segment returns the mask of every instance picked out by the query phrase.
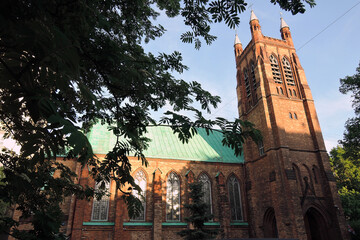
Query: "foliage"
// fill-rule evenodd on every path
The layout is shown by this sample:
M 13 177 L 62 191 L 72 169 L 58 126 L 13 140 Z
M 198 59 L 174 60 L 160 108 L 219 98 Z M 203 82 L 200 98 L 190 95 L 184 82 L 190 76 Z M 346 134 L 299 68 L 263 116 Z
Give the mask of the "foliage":
M 354 190 L 360 192 L 360 163 L 350 158 L 347 158 L 345 149 L 339 146 L 332 149 L 330 153 L 330 162 L 336 178 L 337 180 L 337 185 L 339 189 L 345 188 L 349 190 Z
M 356 161 L 346 156 L 346 150 L 339 146 L 332 149 L 330 153 L 330 161 L 336 180 L 338 189 L 345 215 L 350 225 L 355 231 L 358 235 L 360 232 L 360 163 L 358 160 Z
M 345 215 L 358 237 L 360 233 L 360 136 L 360 68 L 360 63 L 356 70 L 356 74 L 340 79 L 340 92 L 344 94 L 351 93 L 352 99 L 352 105 L 355 111 L 356 117 L 348 119 L 345 125 L 345 130 L 343 139 L 338 142 L 343 146 L 332 149 L 331 154 L 331 162 L 337 178 L 337 182 L 339 190 L 339 194 L 343 205 Z
M 173 77 L 172 72 L 182 72 L 188 68 L 181 63 L 181 53 L 159 54 L 145 53 L 140 44 L 160 37 L 166 30 L 160 25 L 155 25 L 154 20 L 159 14 L 154 8 L 162 9 L 168 17 L 181 15 L 190 30 L 180 37 L 185 42 L 193 42 L 196 48 L 200 47 L 202 37 L 208 45 L 216 38 L 210 34 L 210 23 L 224 21 L 230 28 L 239 23 L 238 14 L 245 10 L 246 4 L 243 0 L 210 1 L 178 0 L 139 0 L 135 1 L 117 0 L 110 1 L 82 0 L 77 1 L 65 0 L 2 0 L 0 7 L 0 121 L 7 133 L 22 146 L 19 154 L 7 151 L 0 154 L 0 162 L 4 167 L 5 178 L 1 180 L 6 185 L 0 185 L 0 199 L 22 211 L 23 217 L 32 217 L 34 230 L 29 232 L 18 231 L 18 223 L 8 218 L 1 218 L 1 226 L 13 226 L 11 234 L 20 239 L 52 239 L 63 238 L 58 233 L 61 221 L 59 205 L 65 197 L 75 195 L 79 198 L 91 198 L 94 194 L 94 188 L 87 186 L 83 187 L 74 182 L 76 175 L 62 162 L 56 161 L 57 156 L 66 153 L 64 160 L 74 159 L 83 166 L 87 165 L 91 170 L 92 177 L 98 182 L 114 180 L 118 189 L 130 198 L 128 202 L 140 201 L 130 197 L 130 192 L 122 189 L 125 184 L 130 184 L 138 188 L 130 174 L 131 165 L 127 156 L 131 152 L 146 165 L 146 159 L 143 153 L 149 140 L 143 136 L 148 125 L 156 124 L 149 111 L 156 111 L 168 104 L 174 109 L 167 112 L 161 123 L 168 123 L 184 142 L 196 133 L 196 127 L 212 128 L 218 126 L 225 132 L 224 144 L 231 146 L 239 155 L 244 137 L 259 138 L 259 134 L 250 123 L 240 121 L 230 122 L 223 119 L 208 120 L 203 117 L 201 111 L 208 111 L 220 102 L 219 98 L 202 89 L 199 83 L 180 80 Z M 106 125 L 119 138 L 113 149 L 101 160 L 94 156 L 91 146 L 85 134 L 97 120 Z M 293 13 L 305 12 L 304 1 L 313 7 L 313 0 L 270 1 Z M 182 110 L 196 114 L 196 120 L 192 121 L 187 117 L 177 113 Z M 129 206 L 141 205 L 134 203 Z
M 191 228 L 178 232 L 178 235 L 182 236 L 186 240 L 194 240 L 209 239 L 213 239 L 217 235 L 217 231 L 204 228 L 204 223 L 207 222 L 213 218 L 213 216 L 207 213 L 209 208 L 208 204 L 204 203 L 203 199 L 202 182 L 195 182 L 190 184 L 189 183 L 190 195 L 190 204 L 185 204 L 185 208 L 189 211 L 190 216 L 185 218 L 186 222 L 190 223 Z
M 4 216 L 5 215 L 7 211 L 8 205 L 7 203 L 1 200 L 0 201 L 0 216 Z M 0 181 L 4 178 L 5 176 L 3 172 L 3 168 L 1 166 L 0 169 Z M 0 186 L 1 185 L 3 185 L 6 183 L 0 182 Z
M 345 125 L 344 139 L 340 141 L 346 151 L 346 156 L 353 157 L 351 158 L 358 161 L 360 158 L 360 100 L 360 64 L 356 69 L 356 73 L 352 76 L 347 76 L 340 80 L 340 92 L 344 94 L 351 93 L 353 106 L 356 116 L 356 117 L 348 119 Z

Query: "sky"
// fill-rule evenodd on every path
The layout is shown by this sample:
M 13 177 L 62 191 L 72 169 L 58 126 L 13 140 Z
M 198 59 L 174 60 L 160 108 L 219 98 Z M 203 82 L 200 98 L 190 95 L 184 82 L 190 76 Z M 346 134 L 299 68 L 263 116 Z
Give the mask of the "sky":
M 354 115 L 351 103 L 351 96 L 342 94 L 338 91 L 340 84 L 339 79 L 349 75 L 353 75 L 360 61 L 360 1 L 337 1 L 333 0 L 321 1 L 317 0 L 317 5 L 313 8 L 307 7 L 307 11 L 303 14 L 292 15 L 267 1 L 248 1 L 259 20 L 263 35 L 280 39 L 280 12 L 290 28 L 295 48 L 311 89 L 327 150 L 335 147 L 343 135 L 345 121 Z M 204 115 L 211 118 L 222 117 L 232 120 L 238 116 L 236 90 L 236 71 L 233 47 L 235 35 L 235 29 L 230 29 L 223 23 L 212 24 L 211 33 L 219 38 L 208 47 L 204 42 L 200 50 L 195 50 L 194 45 L 182 43 L 180 39 L 180 34 L 188 30 L 181 17 L 170 19 L 162 14 L 155 20 L 168 30 L 162 37 L 144 45 L 145 50 L 155 53 L 160 52 L 170 53 L 174 51 L 181 51 L 183 58 L 183 63 L 190 68 L 178 77 L 187 81 L 196 81 L 202 84 L 203 88 L 221 97 L 222 103 L 209 115 Z M 240 14 L 240 23 L 237 29 L 238 35 L 245 49 L 251 38 L 249 23 L 250 15 L 250 6 L 246 11 Z

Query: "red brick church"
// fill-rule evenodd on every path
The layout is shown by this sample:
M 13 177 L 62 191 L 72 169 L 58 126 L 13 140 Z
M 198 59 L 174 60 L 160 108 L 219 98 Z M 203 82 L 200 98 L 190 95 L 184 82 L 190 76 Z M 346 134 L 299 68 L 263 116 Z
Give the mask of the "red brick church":
M 329 162 L 310 89 L 294 47 L 289 27 L 281 17 L 281 40 L 264 36 L 258 19 L 252 11 L 250 21 L 252 39 L 244 49 L 236 34 L 234 49 L 235 49 L 238 108 L 240 119 L 252 121 L 262 132 L 264 141 L 257 145 L 250 141 L 245 143 L 243 156 L 235 157 L 234 152 L 221 144 L 222 134 L 215 131 L 208 136 L 203 129 L 187 144 L 182 144 L 167 126 L 150 127 L 147 134 L 152 141 L 145 155 L 150 163 L 146 168 L 134 157 L 132 162 L 133 176 L 143 192 L 134 194 L 142 196 L 144 210 L 139 217 L 132 219 L 128 216 L 121 192 L 115 190 L 115 182 L 108 183 L 110 195 L 99 200 L 88 201 L 70 198 L 63 205 L 66 217 L 63 228 L 72 240 L 89 240 L 102 239 L 107 240 L 146 239 L 181 239 L 176 233 L 188 227 L 184 219 L 187 213 L 183 207 L 188 201 L 188 183 L 195 180 L 201 181 L 205 192 L 204 199 L 209 205 L 209 211 L 215 218 L 205 224 L 207 228 L 220 229 L 218 239 L 269 238 L 311 240 L 331 240 L 348 239 L 345 221 L 334 177 L 331 171 Z M 104 126 L 96 125 L 88 136 L 94 151 L 101 159 L 113 145 L 115 137 L 111 136 Z M 71 162 L 66 162 L 78 175 L 79 184 L 97 186 L 89 175 L 89 170 Z

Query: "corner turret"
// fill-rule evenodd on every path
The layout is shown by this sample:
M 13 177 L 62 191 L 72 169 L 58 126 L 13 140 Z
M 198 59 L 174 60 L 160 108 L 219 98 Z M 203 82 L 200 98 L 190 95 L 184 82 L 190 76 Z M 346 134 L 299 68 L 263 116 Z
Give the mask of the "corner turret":
M 290 46 L 294 46 L 293 43 L 293 41 L 291 35 L 290 29 L 289 27 L 283 18 L 281 16 L 280 21 L 281 19 L 280 30 L 282 39 L 286 41 Z
M 235 34 L 235 38 L 234 47 L 235 57 L 236 57 L 240 56 L 243 51 L 242 44 L 237 34 Z
M 252 38 L 255 42 L 263 37 L 261 30 L 261 25 L 260 27 L 259 21 L 255 14 L 253 10 L 251 10 L 250 22 L 250 26 L 252 37 Z

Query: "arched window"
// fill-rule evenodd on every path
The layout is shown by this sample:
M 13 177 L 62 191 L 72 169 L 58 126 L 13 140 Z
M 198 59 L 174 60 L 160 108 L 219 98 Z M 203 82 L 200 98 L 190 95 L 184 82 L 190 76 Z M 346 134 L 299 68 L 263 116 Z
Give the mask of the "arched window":
M 95 184 L 95 192 L 99 192 L 102 187 L 104 187 L 105 195 L 104 194 L 100 200 L 99 200 L 95 197 L 94 196 L 93 203 L 92 213 L 91 220 L 94 221 L 106 221 L 108 220 L 109 202 L 109 198 L 110 184 L 109 182 L 103 181 L 104 182 L 99 182 Z
M 258 143 L 258 145 L 259 155 L 262 156 L 265 154 L 264 149 L 264 145 L 262 140 L 261 139 Z
M 289 85 L 294 86 L 295 84 L 295 83 L 289 60 L 285 57 L 282 58 L 283 67 L 285 75 L 285 79 L 288 86 Z
M 280 86 L 280 92 L 283 96 L 284 93 L 282 88 Z
M 146 188 L 147 184 L 146 177 L 145 173 L 141 170 L 137 172 L 134 177 L 135 183 L 140 187 L 141 191 L 142 192 L 140 192 L 135 189 L 133 191 L 133 195 L 138 198 L 139 198 L 142 203 L 143 209 L 143 210 L 138 217 L 131 218 L 133 219 L 131 220 L 141 221 L 145 221 L 146 199 Z
M 179 178 L 177 174 L 173 172 L 171 172 L 168 177 L 167 181 L 167 185 L 166 206 L 166 220 L 171 221 L 180 221 L 180 183 Z
M 255 67 L 253 62 L 251 62 L 251 76 L 253 84 L 254 91 L 257 87 L 256 84 L 255 70 Z
M 204 173 L 200 175 L 199 180 L 202 184 L 203 200 L 203 202 L 207 204 L 208 205 L 207 214 L 212 214 L 212 207 L 211 190 L 211 183 L 209 177 Z
M 276 87 L 277 94 L 279 94 L 279 89 Z
M 240 186 L 239 182 L 235 176 L 231 176 L 229 179 L 228 184 L 228 189 L 230 202 L 231 214 L 231 220 L 236 221 L 244 220 L 243 219 L 242 210 L 241 197 Z
M 295 90 L 293 88 L 293 94 L 296 98 L 297 95 Z
M 289 95 L 292 96 L 292 92 L 290 88 L 289 91 Z
M 290 111 L 289 113 L 289 118 L 292 119 L 293 119 L 292 113 Z
M 269 57 L 272 71 L 274 81 L 277 83 L 282 83 L 280 70 L 279 69 L 279 65 L 277 59 L 273 55 L 269 55 L 271 56 Z
M 244 72 L 244 76 L 245 86 L 247 96 L 248 98 L 251 94 L 250 82 L 247 69 L 245 67 L 243 71 Z
M 294 119 L 298 119 L 297 116 L 296 112 L 295 114 L 294 112 Z

